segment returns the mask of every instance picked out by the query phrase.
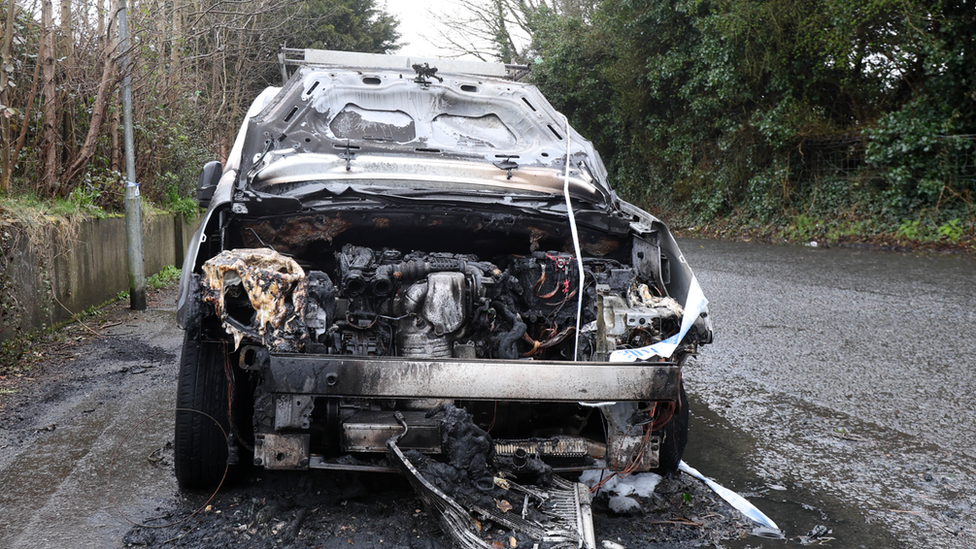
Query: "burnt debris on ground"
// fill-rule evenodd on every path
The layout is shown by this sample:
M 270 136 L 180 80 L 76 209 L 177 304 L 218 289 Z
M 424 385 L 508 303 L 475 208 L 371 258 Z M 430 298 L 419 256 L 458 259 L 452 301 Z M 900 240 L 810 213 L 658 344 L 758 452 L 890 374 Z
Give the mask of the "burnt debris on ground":
M 399 435 L 389 441 L 390 457 L 411 483 L 429 513 L 438 517 L 443 528 L 460 547 L 473 549 L 499 546 L 546 549 L 560 547 L 594 547 L 589 491 L 587 487 L 552 477 L 552 469 L 535 456 L 520 455 L 518 459 L 497 459 L 492 438 L 475 423 L 467 410 L 445 403 L 428 411 L 428 417 L 440 418 L 442 438 L 442 460 L 435 460 L 417 452 L 402 453 L 396 445 Z M 534 484 L 525 487 L 515 481 L 521 478 L 531 478 Z M 518 475 L 523 468 L 527 474 Z
M 125 536 L 124 547 L 243 547 L 332 548 L 356 546 L 421 549 L 446 549 L 455 546 L 436 512 L 425 508 L 423 499 L 403 477 L 379 473 L 358 473 L 323 471 L 291 472 L 256 471 L 247 479 L 220 492 L 203 512 L 181 523 L 161 528 L 135 527 Z M 594 494 L 593 514 L 598 548 L 604 540 L 629 548 L 684 548 L 714 546 L 719 540 L 745 537 L 752 528 L 751 523 L 698 481 L 684 474 L 657 479 L 649 493 L 646 481 L 632 476 L 604 482 Z M 433 485 L 467 507 L 478 507 L 498 517 L 524 518 L 543 524 L 552 517 L 536 502 L 526 506 L 525 494 L 516 491 L 517 482 L 526 482 L 526 490 L 542 491 L 558 483 L 570 484 L 554 476 L 550 467 L 530 456 L 520 470 L 509 457 L 494 455 L 492 437 L 472 423 L 466 411 L 447 404 L 431 411 L 444 422 L 442 460 L 407 451 L 407 458 Z M 525 533 L 485 515 L 475 516 L 480 538 L 493 547 L 550 547 L 555 543 L 540 543 Z M 205 502 L 209 494 L 188 494 L 177 509 L 159 509 L 159 525 L 186 517 Z M 571 481 L 593 479 L 592 474 L 567 477 Z M 613 498 L 625 498 L 634 505 L 611 504 Z
M 302 474 L 262 471 L 260 476 L 253 476 L 220 494 L 197 515 L 181 523 L 154 529 L 153 523 L 131 529 L 122 541 L 126 547 L 181 547 L 185 548 L 228 547 L 266 548 L 277 547 L 301 548 L 372 547 L 447 549 L 451 545 L 446 541 L 430 540 L 428 533 L 438 529 L 436 520 L 427 516 L 405 482 L 401 478 L 385 474 L 368 474 L 313 471 Z M 189 493 L 177 510 L 160 509 L 159 525 L 181 519 L 205 502 L 210 494 Z
M 631 540 L 622 544 L 627 547 L 710 547 L 723 540 L 744 538 L 754 531 L 754 526 L 751 521 L 729 505 L 699 481 L 684 473 L 676 473 L 660 480 L 650 497 L 643 497 L 634 493 L 624 496 L 610 490 L 598 492 L 594 500 L 594 525 L 599 539 L 616 540 Z M 612 501 L 616 498 L 631 499 L 640 505 L 633 507 L 617 507 L 622 513 L 614 512 Z
M 410 549 L 448 549 L 454 547 L 452 540 L 442 531 L 438 518 L 429 514 L 405 479 L 395 475 L 317 471 L 304 473 L 264 471 L 219 493 L 204 511 L 183 523 L 163 528 L 134 527 L 125 536 L 122 547 L 182 548 L 199 549 L 218 547 L 321 549 L 359 547 L 384 547 Z M 597 496 L 594 501 L 593 517 L 598 545 L 605 540 L 630 548 L 683 549 L 714 546 L 719 540 L 742 538 L 750 533 L 753 525 L 702 484 L 686 475 L 663 479 L 651 498 L 641 499 L 641 510 L 633 516 L 618 515 L 610 510 L 607 496 Z M 177 509 L 159 509 L 158 525 L 184 518 L 205 502 L 210 494 L 188 493 Z M 506 529 L 494 528 L 488 531 L 493 540 L 511 543 Z M 534 547 L 517 539 L 516 547 Z

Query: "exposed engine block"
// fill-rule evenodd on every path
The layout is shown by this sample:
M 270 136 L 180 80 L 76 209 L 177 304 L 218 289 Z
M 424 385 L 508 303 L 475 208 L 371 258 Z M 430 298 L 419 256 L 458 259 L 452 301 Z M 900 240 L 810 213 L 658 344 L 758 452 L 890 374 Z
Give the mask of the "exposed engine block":
M 226 329 L 239 343 L 245 338 L 280 352 L 304 352 L 332 355 L 477 358 L 573 360 L 579 280 L 575 257 L 561 252 L 534 252 L 526 256 L 508 255 L 486 261 L 469 254 L 403 252 L 392 249 L 376 249 L 348 244 L 335 254 L 331 272 L 298 266 L 296 261 L 269 250 L 242 249 L 226 251 L 206 263 L 203 299 L 213 304 Z M 593 360 L 598 350 L 597 333 L 606 334 L 604 350 L 648 345 L 676 332 L 682 308 L 671 298 L 660 296 L 661 290 L 640 280 L 633 268 L 614 260 L 588 258 L 583 260 L 585 276 L 579 354 L 580 360 Z M 597 313 L 603 311 L 602 327 Z

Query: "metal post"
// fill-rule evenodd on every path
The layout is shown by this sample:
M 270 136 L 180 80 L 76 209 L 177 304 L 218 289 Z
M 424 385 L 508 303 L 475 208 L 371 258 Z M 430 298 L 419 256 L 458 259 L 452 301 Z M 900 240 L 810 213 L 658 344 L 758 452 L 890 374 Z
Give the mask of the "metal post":
M 121 8 L 119 12 L 119 28 L 122 69 L 124 73 L 122 85 L 122 93 L 124 132 L 124 142 L 126 165 L 125 211 L 129 277 L 130 308 L 134 310 L 145 310 L 147 306 L 146 302 L 142 227 L 140 194 L 135 171 L 131 84 L 128 49 L 129 47 L 127 13 L 127 0 L 121 0 Z

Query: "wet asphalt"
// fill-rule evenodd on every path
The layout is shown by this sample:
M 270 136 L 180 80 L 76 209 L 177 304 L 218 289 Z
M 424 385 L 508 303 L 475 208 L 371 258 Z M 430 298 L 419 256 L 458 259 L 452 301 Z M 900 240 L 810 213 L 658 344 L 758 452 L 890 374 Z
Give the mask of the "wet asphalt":
M 159 514 L 159 509 L 172 506 L 179 498 L 171 459 L 166 458 L 166 443 L 172 440 L 175 383 L 182 332 L 175 327 L 175 293 L 169 292 L 162 302 L 151 303 L 149 311 L 116 313 L 108 322 L 96 316 L 63 331 L 64 344 L 43 350 L 49 357 L 28 374 L 33 380 L 0 397 L 0 548 L 84 548 L 101 549 L 124 546 L 120 541 L 132 525 Z M 82 345 L 72 346 L 73 339 L 99 334 Z
M 708 299 L 717 338 L 684 373 L 692 404 L 692 426 L 686 462 L 747 497 L 779 524 L 788 540 L 755 538 L 721 542 L 726 549 L 821 546 L 840 548 L 975 548 L 976 540 L 976 382 L 971 370 L 976 366 L 976 260 L 970 258 L 683 239 L 679 242 Z M 0 547 L 123 547 L 130 524 L 119 511 L 138 521 L 165 514 L 184 499 L 177 491 L 165 443 L 173 438 L 171 411 L 181 332 L 175 328 L 172 303 L 164 302 L 99 331 L 108 336 L 64 367 L 41 367 L 38 386 L 5 396 L 0 422 Z
M 968 257 L 927 255 L 685 239 L 679 242 L 707 297 L 716 336 L 685 375 L 695 415 L 687 461 L 751 498 L 774 518 L 795 546 L 818 541 L 833 547 L 897 547 L 976 548 L 976 375 L 976 260 Z M 784 543 L 750 539 L 728 547 L 781 547 Z

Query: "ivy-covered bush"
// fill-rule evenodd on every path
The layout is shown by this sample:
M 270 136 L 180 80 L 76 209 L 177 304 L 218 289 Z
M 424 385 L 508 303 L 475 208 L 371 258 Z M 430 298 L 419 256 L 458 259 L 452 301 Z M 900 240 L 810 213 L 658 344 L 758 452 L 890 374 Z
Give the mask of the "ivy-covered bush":
M 854 229 L 893 232 L 906 219 L 923 219 L 936 230 L 955 218 L 959 229 L 973 233 L 976 172 L 976 12 L 966 0 L 818 0 L 607 0 L 590 17 L 550 16 L 535 35 L 536 62 L 531 78 L 605 156 L 615 189 L 645 206 L 694 223 L 732 217 L 744 223 L 781 225 L 805 234 L 824 230 L 836 236 Z M 956 235 L 952 227 L 941 230 L 944 235 Z M 816 220 L 810 228 L 797 219 Z

